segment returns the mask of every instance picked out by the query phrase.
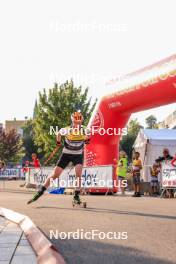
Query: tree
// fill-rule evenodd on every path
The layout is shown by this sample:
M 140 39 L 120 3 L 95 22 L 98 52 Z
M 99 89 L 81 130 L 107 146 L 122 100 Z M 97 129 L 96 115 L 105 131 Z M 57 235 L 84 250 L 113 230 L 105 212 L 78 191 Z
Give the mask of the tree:
M 35 135 L 34 134 L 34 121 L 32 120 L 28 120 L 25 124 L 22 129 L 23 129 L 23 146 L 25 150 L 25 155 L 23 159 L 24 161 L 26 160 L 30 160 L 31 158 L 32 153 L 38 153 L 38 146 L 35 144 L 34 139 Z M 39 155 L 40 159 L 42 156 L 43 155 Z M 40 154 L 42 154 L 41 152 Z
M 146 123 L 148 127 L 146 128 L 150 129 L 154 128 L 158 128 L 157 123 L 157 118 L 153 115 L 151 115 L 145 119 Z
M 17 134 L 15 130 L 11 130 L 11 131 L 7 133 L 3 130 L 0 130 L 0 159 L 6 162 L 13 161 L 19 161 L 22 156 L 22 141 L 20 135 Z
M 56 82 L 53 88 L 50 88 L 48 92 L 44 89 L 39 94 L 39 99 L 35 106 L 35 115 L 34 123 L 35 143 L 39 148 L 43 150 L 45 154 L 45 158 L 47 158 L 56 145 L 55 138 L 55 134 L 51 135 L 49 134 L 51 127 L 52 127 L 58 130 L 62 127 L 64 127 L 70 124 L 70 115 L 75 111 L 80 110 L 84 117 L 84 123 L 87 124 L 90 117 L 95 106 L 97 100 L 95 100 L 93 104 L 91 98 L 88 98 L 88 94 L 89 88 L 83 90 L 82 86 L 76 87 L 71 79 L 71 81 L 67 81 L 59 86 Z
M 130 160 L 132 156 L 133 146 L 134 143 L 140 129 L 143 128 L 137 120 L 138 119 L 133 119 L 135 120 L 130 120 L 129 124 L 128 125 L 128 134 L 124 136 L 123 137 L 121 141 L 120 142 L 120 149 L 124 150 L 127 154 Z
M 37 111 L 38 107 L 37 100 L 35 100 L 35 103 L 33 111 L 33 118 L 34 120 L 37 114 Z

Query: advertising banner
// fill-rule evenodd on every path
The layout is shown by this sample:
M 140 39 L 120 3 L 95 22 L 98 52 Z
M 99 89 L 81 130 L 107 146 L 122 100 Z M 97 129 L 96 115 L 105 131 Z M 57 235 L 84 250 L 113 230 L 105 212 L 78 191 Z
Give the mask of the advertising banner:
M 84 188 L 88 188 L 92 187 L 99 188 L 113 188 L 113 170 L 112 166 L 98 166 L 94 167 L 86 167 L 83 169 L 81 181 L 81 186 Z M 53 183 L 54 187 L 75 188 L 78 184 L 76 180 L 76 177 L 74 168 L 66 168 L 60 176 L 59 179 L 55 180 L 51 185 L 52 185 Z M 28 178 L 28 183 L 40 185 L 38 184 L 43 184 L 47 177 L 52 173 L 53 169 L 52 167 L 44 167 L 44 168 L 36 170 L 37 169 L 30 169 L 30 174 Z
M 6 179 L 19 178 L 23 176 L 23 174 L 21 170 L 22 169 L 15 168 L 12 168 L 8 169 L 0 169 L 0 179 L 3 178 L 1 179 Z
M 169 162 L 165 163 L 163 163 L 162 166 L 162 187 L 164 188 L 168 187 L 169 188 L 176 188 L 176 166 L 174 166 Z
M 84 167 L 82 174 L 81 183 L 81 187 L 86 188 L 113 188 L 113 178 L 112 180 L 113 171 L 112 166 L 95 166 L 93 167 Z M 62 187 L 75 187 L 77 183 L 76 183 L 75 179 L 76 180 L 75 170 L 73 169 L 66 169 L 61 175 L 59 179 L 59 186 Z M 66 186 L 63 185 L 66 184 Z

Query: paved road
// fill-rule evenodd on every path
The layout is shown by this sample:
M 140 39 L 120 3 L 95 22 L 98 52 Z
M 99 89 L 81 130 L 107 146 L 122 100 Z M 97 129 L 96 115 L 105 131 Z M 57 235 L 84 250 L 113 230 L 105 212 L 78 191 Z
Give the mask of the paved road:
M 129 264 L 137 263 L 144 264 L 167 264 L 176 263 L 176 256 L 175 252 L 176 244 L 176 199 L 165 199 L 145 197 L 138 198 L 111 196 L 86 196 L 88 207 L 87 209 L 77 208 L 72 208 L 71 201 L 71 196 L 59 195 L 44 195 L 39 201 L 26 207 L 26 201 L 32 196 L 26 192 L 18 192 L 4 191 L 0 190 L 0 205 L 27 215 L 42 229 L 48 237 L 51 230 L 62 232 L 68 232 L 75 231 L 79 228 L 85 231 L 97 230 L 105 232 L 113 231 L 114 232 L 128 232 L 128 240 L 101 240 L 97 239 L 93 240 L 71 240 L 52 239 L 52 241 L 63 255 L 67 262 L 73 264 L 86 264 L 92 262 L 96 264 L 102 263 L 115 264 Z

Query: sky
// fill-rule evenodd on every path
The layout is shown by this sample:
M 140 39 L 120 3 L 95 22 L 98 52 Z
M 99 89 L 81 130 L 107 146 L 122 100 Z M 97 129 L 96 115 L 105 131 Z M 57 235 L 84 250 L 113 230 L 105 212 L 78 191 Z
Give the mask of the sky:
M 36 0 L 15 0 L 7 0 L 0 3 L 0 89 L 0 123 L 12 118 L 22 119 L 26 116 L 31 117 L 33 112 L 33 107 L 39 91 L 52 87 L 54 82 L 61 83 L 68 79 L 73 79 L 75 83 L 84 87 L 90 87 L 89 95 L 97 99 L 103 94 L 108 93 L 107 82 L 111 79 L 134 71 L 156 62 L 175 53 L 176 45 L 175 27 L 176 23 L 176 0 L 170 0 L 127 0 L 105 0 L 63 0 Z M 146 116 L 153 114 L 161 121 L 176 108 L 175 104 L 134 114 L 144 126 Z

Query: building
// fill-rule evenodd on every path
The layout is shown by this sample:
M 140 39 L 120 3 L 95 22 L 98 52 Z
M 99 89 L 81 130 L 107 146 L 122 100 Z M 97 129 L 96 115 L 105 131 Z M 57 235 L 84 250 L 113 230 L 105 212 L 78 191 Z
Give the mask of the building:
M 5 123 L 5 130 L 7 133 L 11 130 L 13 129 L 17 131 L 16 132 L 22 136 L 23 135 L 23 131 L 22 127 L 25 125 L 26 120 L 19 120 L 13 119 L 15 120 L 6 120 Z
M 164 120 L 160 123 L 159 124 L 159 128 L 172 128 L 170 129 L 176 128 L 176 109 L 175 111 L 165 118 L 165 120 Z

